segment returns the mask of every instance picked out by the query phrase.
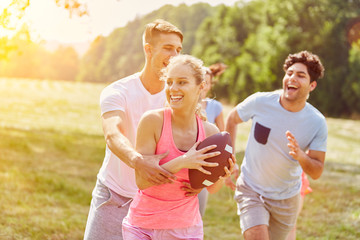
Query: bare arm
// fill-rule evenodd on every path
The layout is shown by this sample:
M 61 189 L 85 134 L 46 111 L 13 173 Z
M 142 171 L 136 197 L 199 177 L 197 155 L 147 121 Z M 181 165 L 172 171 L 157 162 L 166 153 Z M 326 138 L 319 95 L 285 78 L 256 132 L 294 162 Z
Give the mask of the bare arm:
M 304 172 L 314 179 L 318 179 L 321 175 L 323 171 L 324 167 L 325 156 L 326 154 L 325 152 L 319 151 L 310 150 L 306 152 L 300 149 L 300 148 L 297 141 L 290 131 L 287 131 L 286 134 L 287 138 L 289 141 L 288 146 L 290 150 L 289 153 L 294 159 L 298 161 L 302 168 Z
M 180 170 L 184 168 L 191 169 L 196 169 L 206 174 L 210 174 L 212 173 L 208 171 L 203 168 L 204 167 L 214 167 L 218 166 L 218 163 L 214 163 L 206 162 L 205 160 L 206 158 L 210 158 L 216 156 L 220 154 L 220 152 L 215 152 L 205 153 L 212 149 L 216 148 L 216 145 L 213 145 L 197 150 L 196 149 L 200 142 L 196 142 L 193 146 L 187 153 L 172 160 L 162 165 L 162 167 L 172 173 L 176 173 L 180 171 Z
M 235 107 L 230 112 L 227 118 L 226 123 L 226 128 L 225 126 L 226 131 L 230 134 L 233 146 L 233 153 L 235 154 L 236 133 L 237 133 L 237 125 L 243 122 L 241 118 L 239 116 Z
M 137 153 L 128 139 L 123 135 L 124 129 L 124 123 L 123 119 L 125 119 L 125 113 L 122 111 L 110 111 L 112 112 L 107 112 L 102 115 L 102 125 L 105 139 L 106 143 L 109 148 L 114 154 L 131 168 L 135 168 L 135 162 L 141 158 L 141 154 Z
M 155 153 L 157 142 L 160 137 L 162 126 L 163 119 L 162 118 L 162 113 L 157 113 L 144 115 L 139 124 L 136 145 L 136 149 L 141 153 L 145 155 L 151 155 Z M 184 168 L 197 169 L 205 173 L 210 174 L 210 172 L 206 171 L 202 166 L 206 166 L 210 167 L 219 165 L 216 163 L 209 163 L 203 160 L 220 154 L 220 152 L 205 153 L 208 151 L 216 147 L 216 145 L 213 145 L 196 151 L 196 148 L 199 143 L 198 141 L 187 153 L 183 155 L 169 161 L 161 166 L 164 169 L 171 173 L 176 173 Z M 145 189 L 154 185 L 156 185 L 148 181 L 139 175 L 136 170 L 136 180 L 137 186 L 141 189 Z
M 224 131 L 225 129 L 224 119 L 223 117 L 223 113 L 221 110 L 221 113 L 216 117 L 215 122 L 216 125 L 220 131 Z
M 112 152 L 122 161 L 130 167 L 135 169 L 142 177 L 155 184 L 160 184 L 172 181 L 167 178 L 174 177 L 159 166 L 158 163 L 165 155 L 149 156 L 144 156 L 136 151 L 128 139 L 123 135 L 125 126 L 124 122 L 125 116 L 124 111 L 113 111 L 102 114 L 102 125 L 105 139 L 107 145 Z
M 225 175 L 220 177 L 218 181 L 217 181 L 213 184 L 211 186 L 207 187 L 207 190 L 212 194 L 217 192 L 222 188 L 224 181 L 226 181 L 231 175 L 231 174 L 233 171 L 236 161 L 235 157 L 233 154 L 232 157 L 228 159 L 230 166 L 229 168 L 225 167 L 224 166 L 225 174 Z M 190 184 L 191 183 L 186 182 L 183 182 L 182 191 L 183 189 L 186 193 L 184 194 L 187 196 L 193 196 L 198 194 L 201 192 L 202 188 L 198 189 L 193 189 Z
M 235 107 L 230 112 L 227 118 L 226 125 L 226 131 L 230 134 L 233 146 L 233 154 L 235 154 L 236 153 L 235 146 L 236 141 L 237 125 L 243 122 L 241 118 L 239 116 Z M 229 187 L 233 190 L 237 189 L 236 188 L 236 185 L 230 177 L 225 180 L 225 185 Z M 234 171 L 233 172 L 235 182 L 238 177 L 240 172 L 239 167 L 235 161 Z
M 202 167 L 213 167 L 218 166 L 218 163 L 212 163 L 204 161 L 206 158 L 210 158 L 216 156 L 220 154 L 220 152 L 215 152 L 205 153 L 210 150 L 216 148 L 216 145 L 213 145 L 197 150 L 196 149 L 200 142 L 196 142 L 185 154 L 174 159 L 161 166 L 174 174 L 179 171 L 183 168 L 196 169 L 206 174 L 212 174 L 208 171 Z M 219 132 L 219 129 L 215 125 L 205 121 L 202 122 L 204 127 L 206 138 Z

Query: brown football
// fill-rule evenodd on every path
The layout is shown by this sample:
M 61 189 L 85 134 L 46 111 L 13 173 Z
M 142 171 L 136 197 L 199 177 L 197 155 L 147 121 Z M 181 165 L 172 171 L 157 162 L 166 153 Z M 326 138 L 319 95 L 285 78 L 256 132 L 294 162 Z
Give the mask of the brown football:
M 225 172 L 224 168 L 226 165 L 229 169 L 229 163 L 228 159 L 231 158 L 232 152 L 232 143 L 230 133 L 224 131 L 219 133 L 212 135 L 201 141 L 197 148 L 197 150 L 201 149 L 210 145 L 217 145 L 217 147 L 207 152 L 214 152 L 218 151 L 222 153 L 214 157 L 208 158 L 204 161 L 211 162 L 216 162 L 220 164 L 216 167 L 204 167 L 204 169 L 211 172 L 211 175 L 205 174 L 196 169 L 189 169 L 189 177 L 190 183 L 192 188 L 196 189 L 206 187 L 211 185 L 217 181 L 220 176 L 224 176 Z

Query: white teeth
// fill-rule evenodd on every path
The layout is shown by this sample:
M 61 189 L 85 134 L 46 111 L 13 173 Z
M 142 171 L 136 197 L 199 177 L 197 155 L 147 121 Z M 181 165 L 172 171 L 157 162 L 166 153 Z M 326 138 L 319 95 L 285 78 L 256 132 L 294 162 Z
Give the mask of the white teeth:
M 170 98 L 175 99 L 181 99 L 183 97 L 179 96 L 173 96 Z
M 178 101 L 182 99 L 182 96 L 171 96 L 171 100 L 174 101 Z
M 297 89 L 298 87 L 294 85 L 288 85 L 288 88 L 293 88 Z

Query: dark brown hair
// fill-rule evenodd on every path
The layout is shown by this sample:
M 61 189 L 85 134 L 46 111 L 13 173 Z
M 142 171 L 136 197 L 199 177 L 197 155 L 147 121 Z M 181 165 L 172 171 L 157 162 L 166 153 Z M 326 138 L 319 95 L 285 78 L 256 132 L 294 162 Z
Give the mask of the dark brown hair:
M 286 72 L 289 67 L 296 63 L 301 63 L 305 65 L 306 65 L 308 72 L 310 76 L 310 82 L 316 81 L 321 78 L 322 78 L 324 74 L 324 70 L 325 70 L 318 56 L 310 52 L 306 51 L 302 51 L 294 54 L 289 54 L 284 63 L 283 68 L 285 72 Z

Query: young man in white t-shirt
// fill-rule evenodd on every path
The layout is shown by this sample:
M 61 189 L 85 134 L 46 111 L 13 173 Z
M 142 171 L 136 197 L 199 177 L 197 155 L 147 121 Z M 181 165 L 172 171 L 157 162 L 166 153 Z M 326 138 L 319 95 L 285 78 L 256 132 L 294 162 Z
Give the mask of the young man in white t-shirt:
M 143 113 L 149 110 L 165 107 L 165 101 L 164 82 L 160 80 L 160 70 L 167 65 L 171 57 L 179 54 L 182 49 L 183 36 L 181 31 L 170 23 L 159 19 L 147 25 L 143 35 L 143 47 L 145 55 L 145 65 L 141 72 L 121 79 L 109 85 L 102 91 L 100 99 L 102 123 L 106 145 L 106 151 L 103 164 L 97 176 L 97 182 L 92 194 L 92 198 L 84 239 L 122 239 L 122 221 L 128 211 L 129 204 L 138 189 L 135 182 L 135 171 L 145 179 L 157 185 L 171 182 L 171 178 L 175 178 L 173 174 L 168 172 L 159 166 L 159 161 L 167 155 L 144 156 L 135 151 L 135 139 L 138 123 Z
M 318 79 L 323 76 L 324 69 L 317 55 L 304 51 L 288 56 L 283 66 L 285 73 L 283 80 L 283 89 L 272 92 L 258 92 L 248 97 L 231 111 L 226 121 L 226 129 L 231 135 L 234 143 L 238 124 L 252 119 L 252 126 L 247 145 L 243 162 L 241 166 L 241 174 L 236 183 L 235 198 L 238 204 L 238 210 L 242 232 L 246 240 L 259 239 L 271 239 L 278 240 L 285 239 L 295 224 L 300 201 L 301 176 L 303 171 L 315 180 L 321 176 L 324 166 L 327 137 L 327 128 L 324 116 L 307 101 L 310 92 L 316 88 Z

